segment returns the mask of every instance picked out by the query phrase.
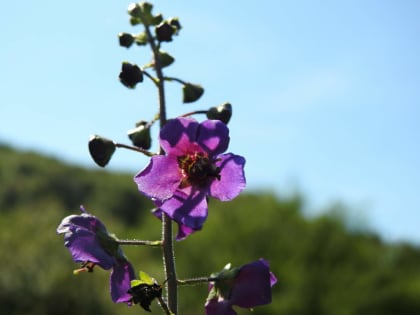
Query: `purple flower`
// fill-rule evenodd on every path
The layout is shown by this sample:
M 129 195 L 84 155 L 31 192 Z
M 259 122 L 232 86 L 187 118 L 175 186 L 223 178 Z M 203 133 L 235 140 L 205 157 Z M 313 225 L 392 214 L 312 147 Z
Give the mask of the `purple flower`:
M 131 288 L 130 281 L 135 279 L 134 269 L 125 256 L 115 237 L 109 234 L 102 222 L 94 216 L 87 213 L 81 206 L 82 215 L 71 215 L 64 218 L 57 229 L 57 233 L 64 234 L 65 246 L 69 249 L 74 261 L 82 263 L 82 268 L 75 270 L 75 274 L 84 271 L 92 272 L 95 265 L 97 265 L 106 270 L 112 269 L 110 279 L 110 290 L 112 301 L 116 303 L 124 303 L 131 304 L 131 295 L 126 292 Z
M 271 303 L 271 287 L 278 281 L 270 270 L 268 262 L 262 258 L 258 260 L 231 270 L 229 266 L 214 276 L 217 280 L 209 286 L 210 291 L 209 296 L 205 305 L 206 315 L 235 315 L 237 314 L 232 307 L 234 305 L 244 308 L 251 308 L 257 306 Z
M 147 166 L 136 175 L 134 179 L 138 186 L 139 191 L 152 198 L 160 210 L 154 214 L 160 217 L 163 211 L 179 225 L 178 241 L 196 230 L 200 230 L 207 217 L 207 195 L 223 201 L 229 201 L 236 197 L 245 187 L 244 165 L 246 161 L 243 157 L 229 153 L 225 153 L 229 143 L 229 130 L 225 124 L 217 120 L 206 120 L 201 123 L 189 118 L 177 118 L 168 121 L 160 133 L 160 144 L 166 154 L 153 156 Z

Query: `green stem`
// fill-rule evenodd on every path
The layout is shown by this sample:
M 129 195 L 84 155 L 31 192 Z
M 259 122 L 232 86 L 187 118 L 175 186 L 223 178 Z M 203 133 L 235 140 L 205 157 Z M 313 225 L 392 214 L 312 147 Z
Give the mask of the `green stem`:
M 219 279 L 212 277 L 200 277 L 196 278 L 186 279 L 181 280 L 177 280 L 177 283 L 180 285 L 192 285 L 206 283 L 214 281 L 216 281 Z
M 162 246 L 162 241 L 160 240 L 156 241 L 140 240 L 122 240 L 118 239 L 117 242 L 118 244 L 123 245 L 138 245 L 153 246 L 158 247 Z
M 177 290 L 177 281 L 175 263 L 172 229 L 172 220 L 163 212 L 162 219 L 162 250 L 164 270 L 167 280 L 166 286 L 167 300 L 167 304 L 170 312 L 176 314 L 178 313 Z M 148 23 L 143 23 L 145 26 L 145 30 L 154 58 L 154 67 L 157 78 L 157 82 L 159 105 L 159 110 L 160 128 L 161 130 L 166 123 L 166 107 L 165 98 L 164 79 L 161 64 L 159 57 L 159 48 L 156 44 L 154 38 L 151 33 Z M 164 154 L 162 148 L 160 148 L 160 154 Z
M 131 150 L 145 154 L 145 155 L 150 157 L 156 155 L 156 154 L 142 148 L 128 145 L 115 142 L 114 141 L 114 145 L 118 148 L 123 148 Z

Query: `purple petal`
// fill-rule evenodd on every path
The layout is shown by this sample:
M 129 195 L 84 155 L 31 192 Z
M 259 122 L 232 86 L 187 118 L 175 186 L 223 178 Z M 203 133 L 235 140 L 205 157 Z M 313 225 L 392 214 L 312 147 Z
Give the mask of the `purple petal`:
M 201 123 L 199 127 L 197 139 L 197 143 L 211 156 L 217 155 L 222 153 L 226 151 L 228 147 L 229 143 L 229 130 L 225 124 L 218 120 L 206 120 Z
M 199 231 L 199 229 L 194 229 L 180 223 L 178 223 L 178 232 L 176 238 L 177 241 L 179 241 L 183 240 L 188 236 L 193 233 L 197 231 Z
M 272 286 L 277 283 L 277 279 L 275 275 L 270 270 L 270 285 Z M 269 267 L 269 262 L 262 258 L 260 258 L 259 261 L 264 264 L 268 269 Z
M 238 196 L 241 191 L 245 188 L 246 182 L 244 172 L 245 159 L 243 157 L 229 153 L 228 154 L 219 155 L 220 160 L 216 164 L 220 169 L 220 180 L 214 179 L 210 186 L 210 190 L 209 194 L 213 197 L 218 199 L 222 201 L 228 201 Z
M 237 315 L 237 314 L 233 309 L 229 301 L 224 300 L 220 301 L 218 301 L 215 299 L 211 299 L 206 302 L 205 307 L 206 311 L 206 315 Z
M 203 152 L 203 151 L 196 142 L 197 134 L 199 126 L 199 123 L 193 119 L 180 117 L 178 118 L 169 120 L 166 124 L 162 129 L 160 133 L 160 145 L 168 155 L 182 156 L 188 153 L 199 152 Z
M 75 262 L 84 262 L 89 261 L 97 264 L 104 269 L 110 269 L 114 263 L 115 259 L 103 249 L 96 235 L 96 226 L 106 231 L 104 226 L 96 217 L 86 214 L 80 215 L 72 215 L 65 218 L 63 220 L 57 229 L 58 234 L 64 234 L 65 245 L 69 250 Z
M 68 232 L 72 226 L 75 226 L 94 232 L 99 229 L 106 231 L 106 227 L 99 219 L 92 215 L 85 213 L 80 214 L 82 215 L 71 215 L 64 218 L 60 224 L 57 229 L 57 234 L 62 234 Z
M 251 308 L 255 306 L 271 303 L 271 275 L 268 266 L 262 261 L 259 260 L 252 263 L 242 266 L 237 276 L 234 281 L 233 287 L 232 287 L 230 300 L 233 305 L 237 305 L 246 308 Z
M 115 265 L 111 273 L 110 280 L 110 290 L 112 301 L 115 303 L 124 303 L 131 304 L 132 296 L 128 292 L 131 286 L 131 280 L 135 279 L 135 273 L 133 268 L 131 264 L 127 261 L 121 261 Z
M 200 230 L 207 217 L 207 207 L 206 192 L 187 188 L 186 189 L 177 191 L 172 198 L 169 199 L 162 203 L 160 207 L 168 216 L 179 224 L 183 225 L 195 230 Z
M 171 197 L 179 186 L 181 179 L 181 173 L 176 156 L 168 156 L 158 155 L 152 157 L 148 165 L 134 177 L 134 180 L 137 184 L 139 191 L 151 198 L 155 198 L 159 200 L 165 200 Z

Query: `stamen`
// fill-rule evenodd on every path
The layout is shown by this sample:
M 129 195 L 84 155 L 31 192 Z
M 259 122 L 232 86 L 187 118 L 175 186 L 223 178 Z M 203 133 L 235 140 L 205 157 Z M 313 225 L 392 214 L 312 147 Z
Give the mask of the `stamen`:
M 93 272 L 93 269 L 95 265 L 95 263 L 87 261 L 87 262 L 82 263 L 81 268 L 74 270 L 73 273 L 75 275 L 77 275 L 82 272 Z

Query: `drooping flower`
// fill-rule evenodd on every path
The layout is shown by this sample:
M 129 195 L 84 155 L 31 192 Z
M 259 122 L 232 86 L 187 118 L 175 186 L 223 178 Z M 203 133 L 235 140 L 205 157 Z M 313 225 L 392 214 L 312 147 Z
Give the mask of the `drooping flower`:
M 159 217 L 163 211 L 180 226 L 180 232 L 177 237 L 178 241 L 195 231 L 200 230 L 207 217 L 207 195 L 223 201 L 228 201 L 236 197 L 243 189 L 246 183 L 244 173 L 245 158 L 231 153 L 224 153 L 228 147 L 229 141 L 229 130 L 225 124 L 217 120 L 206 120 L 199 124 L 195 119 L 181 117 L 169 120 L 160 132 L 160 145 L 166 154 L 153 156 L 147 166 L 135 176 L 134 180 L 137 184 L 139 191 L 152 199 L 160 210 L 155 214 Z
M 271 287 L 278 281 L 270 270 L 268 262 L 262 258 L 256 261 L 237 268 L 230 269 L 230 264 L 225 267 L 221 272 L 212 276 L 218 280 L 211 283 L 209 287 L 210 292 L 205 307 L 206 311 L 206 315 L 237 315 L 233 308 L 234 305 L 244 308 L 251 308 L 257 306 L 271 303 Z
M 127 292 L 130 288 L 130 281 L 135 278 L 134 270 L 131 264 L 125 256 L 115 237 L 109 234 L 105 226 L 99 219 L 92 215 L 87 213 L 83 207 L 81 207 L 82 214 L 78 215 L 71 215 L 64 218 L 57 229 L 57 234 L 64 234 L 65 245 L 69 250 L 74 261 L 82 263 L 82 267 L 74 271 L 75 274 L 83 271 L 92 272 L 96 265 L 106 270 L 112 269 L 110 277 L 110 292 L 113 303 L 126 303 L 130 305 L 132 297 Z

